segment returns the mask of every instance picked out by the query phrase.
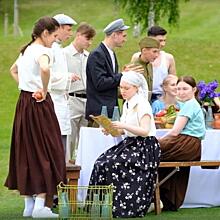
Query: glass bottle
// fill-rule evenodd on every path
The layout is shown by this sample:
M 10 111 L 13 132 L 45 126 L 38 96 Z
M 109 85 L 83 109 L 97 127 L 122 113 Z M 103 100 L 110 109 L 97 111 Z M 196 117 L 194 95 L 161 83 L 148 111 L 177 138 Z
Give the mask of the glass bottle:
M 59 210 L 59 216 L 62 218 L 68 218 L 70 214 L 70 206 L 68 198 L 68 196 L 67 192 L 63 192 L 60 194 L 59 203 L 60 201 Z
M 91 210 L 91 220 L 96 220 L 100 219 L 100 207 L 99 194 L 95 194 L 94 192 L 93 199 Z
M 204 116 L 204 120 L 206 120 L 206 116 L 207 112 L 205 108 L 202 106 L 201 108 Z
M 101 115 L 103 115 L 107 117 L 108 117 L 107 106 L 102 106 L 101 111 Z
M 119 108 L 118 106 L 114 106 L 113 114 L 112 117 L 112 121 L 120 121 L 120 117 Z
M 102 210 L 101 215 L 102 218 L 100 219 L 110 219 L 111 214 L 110 211 L 111 213 L 110 204 L 110 196 L 109 194 L 105 194 L 104 200 L 103 202 L 101 212 Z
M 206 129 L 212 129 L 212 125 L 214 120 L 213 116 L 212 107 L 210 106 L 208 106 L 208 109 L 206 113 L 205 121 L 206 125 Z

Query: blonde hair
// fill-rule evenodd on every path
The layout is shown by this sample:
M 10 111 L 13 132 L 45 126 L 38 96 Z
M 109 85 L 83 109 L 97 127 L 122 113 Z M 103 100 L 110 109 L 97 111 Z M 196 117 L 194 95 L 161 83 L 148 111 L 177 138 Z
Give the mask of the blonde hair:
M 161 87 L 164 88 L 164 86 L 167 86 L 172 79 L 176 79 L 176 81 L 178 81 L 178 77 L 175 75 L 170 74 L 166 77 L 165 77 L 162 83 Z

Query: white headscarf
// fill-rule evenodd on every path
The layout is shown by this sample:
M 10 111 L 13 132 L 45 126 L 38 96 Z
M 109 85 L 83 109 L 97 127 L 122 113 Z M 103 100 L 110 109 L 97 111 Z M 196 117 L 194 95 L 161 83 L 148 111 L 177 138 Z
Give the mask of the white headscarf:
M 138 87 L 138 94 L 142 95 L 146 98 L 148 99 L 148 85 L 143 75 L 143 74 L 135 72 L 136 71 L 128 71 L 126 72 L 122 72 L 121 82 L 122 81 L 124 81 L 130 84 Z

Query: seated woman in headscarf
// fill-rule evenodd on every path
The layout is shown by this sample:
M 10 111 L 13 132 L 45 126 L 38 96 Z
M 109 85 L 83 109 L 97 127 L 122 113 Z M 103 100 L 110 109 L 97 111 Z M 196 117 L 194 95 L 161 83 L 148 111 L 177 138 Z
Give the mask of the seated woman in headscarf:
M 155 138 L 156 132 L 151 106 L 147 100 L 148 92 L 146 80 L 144 79 L 143 75 L 132 71 L 124 72 L 121 79 L 120 86 L 121 95 L 125 101 L 123 107 L 123 112 L 120 121 L 111 122 L 113 127 L 120 130 L 121 134 L 125 134 L 127 137 L 117 145 L 113 146 L 101 155 L 96 161 L 90 179 L 90 185 L 106 185 L 113 184 L 114 186 L 113 201 L 113 217 L 133 217 L 144 216 L 147 212 L 152 200 L 159 162 L 160 156 L 160 148 L 157 139 Z
M 161 86 L 163 90 L 163 95 L 157 100 L 152 103 L 152 107 L 153 115 L 155 115 L 162 110 L 167 109 L 168 109 L 170 105 L 174 105 L 176 109 L 180 109 L 180 104 L 177 100 L 176 95 L 177 97 L 177 88 L 176 84 L 178 79 L 178 77 L 174 75 L 168 75 L 163 81 L 162 85 Z
M 161 149 L 161 161 L 199 161 L 201 157 L 201 141 L 205 135 L 205 127 L 204 116 L 200 105 L 196 99 L 197 93 L 197 86 L 196 82 L 194 78 L 190 76 L 183 76 L 178 79 L 177 84 L 177 93 L 178 97 L 183 103 L 175 121 L 173 128 L 166 133 L 159 141 Z M 173 175 L 160 186 L 160 197 L 162 201 L 164 206 L 163 210 L 169 210 L 176 211 L 183 203 L 188 183 L 190 167 L 182 167 L 179 172 L 177 172 Z M 169 174 L 172 169 L 168 168 L 159 168 L 159 177 L 161 180 Z

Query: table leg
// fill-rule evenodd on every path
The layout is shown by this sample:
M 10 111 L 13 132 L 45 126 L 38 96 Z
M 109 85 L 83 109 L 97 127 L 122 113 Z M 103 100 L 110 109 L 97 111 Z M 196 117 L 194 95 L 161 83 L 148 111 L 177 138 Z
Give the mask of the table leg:
M 160 200 L 160 195 L 159 182 L 159 178 L 157 174 L 155 189 L 154 198 L 155 212 L 156 216 L 157 215 L 161 213 Z
M 77 191 L 78 181 L 80 174 L 80 166 L 72 164 L 68 164 L 66 167 L 67 185 L 69 185 L 70 186 L 69 191 L 69 199 L 71 207 L 71 209 L 72 213 L 76 213 L 77 209 L 76 211 L 77 195 Z

